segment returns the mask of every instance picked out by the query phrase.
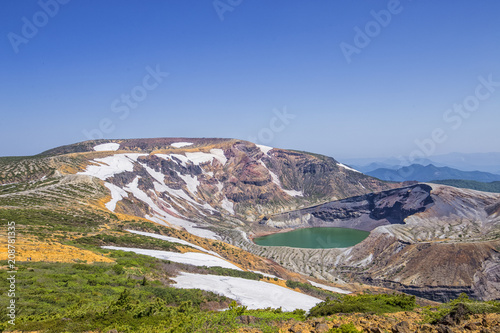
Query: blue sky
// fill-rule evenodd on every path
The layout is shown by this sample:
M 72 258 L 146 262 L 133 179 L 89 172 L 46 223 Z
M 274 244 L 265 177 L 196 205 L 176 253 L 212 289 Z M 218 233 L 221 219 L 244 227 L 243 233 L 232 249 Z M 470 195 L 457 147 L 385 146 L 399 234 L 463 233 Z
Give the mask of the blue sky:
M 272 146 L 317 152 L 338 158 L 433 155 L 454 152 L 481 152 L 500 151 L 498 128 L 500 121 L 500 2 L 491 0 L 481 2 L 413 0 L 369 1 L 228 0 L 212 1 L 177 0 L 147 1 L 50 0 L 30 1 L 6 0 L 0 13 L 0 104 L 2 127 L 0 134 L 0 155 L 31 155 L 53 147 L 83 141 L 91 137 L 119 138 L 160 137 L 229 137 L 254 140 Z

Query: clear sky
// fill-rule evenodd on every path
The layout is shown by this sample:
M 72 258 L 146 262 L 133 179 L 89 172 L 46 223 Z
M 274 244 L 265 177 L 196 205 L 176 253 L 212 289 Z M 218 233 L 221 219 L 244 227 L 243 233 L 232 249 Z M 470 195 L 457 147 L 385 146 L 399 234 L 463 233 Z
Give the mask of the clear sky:
M 429 0 L 373 1 L 322 0 L 310 1 L 288 0 L 148 0 L 46 0 L 36 1 L 4 0 L 0 13 L 0 108 L 1 112 L 0 155 L 30 155 L 58 146 L 86 140 L 93 137 L 117 138 L 164 137 L 220 137 L 248 139 L 272 146 L 317 152 L 337 158 L 403 156 L 457 152 L 479 152 L 500 151 L 500 2 L 496 0 L 475 1 L 453 0 L 433 1 Z

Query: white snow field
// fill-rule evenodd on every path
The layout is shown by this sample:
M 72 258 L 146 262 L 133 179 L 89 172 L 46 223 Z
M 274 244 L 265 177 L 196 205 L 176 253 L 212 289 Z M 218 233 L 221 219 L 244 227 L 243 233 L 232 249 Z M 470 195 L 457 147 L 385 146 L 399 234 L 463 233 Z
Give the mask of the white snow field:
M 109 202 L 105 204 L 106 208 L 113 212 L 115 211 L 117 202 L 123 199 L 124 197 L 128 197 L 128 193 L 121 188 L 113 184 L 106 182 L 104 184 L 111 192 L 111 199 Z
M 197 188 L 200 184 L 199 180 L 198 180 L 197 176 L 185 175 L 181 174 L 180 172 L 176 171 L 177 175 L 186 183 L 188 189 L 192 194 L 196 194 L 197 190 Z
M 222 149 L 217 149 L 215 148 L 210 150 L 210 153 L 200 152 L 186 152 L 185 155 L 177 154 L 154 154 L 157 156 L 164 159 L 169 160 L 178 160 L 182 166 L 186 167 L 189 162 L 193 163 L 194 165 L 198 165 L 206 163 L 211 162 L 215 159 L 219 161 L 222 165 L 226 164 L 227 160 Z
M 263 275 L 263 276 L 271 278 L 275 278 L 282 279 L 274 275 L 258 271 L 254 270 L 252 270 L 252 272 Z
M 257 144 L 256 145 L 262 152 L 262 154 L 263 152 L 266 156 L 270 150 L 275 149 L 272 147 L 267 146 L 263 145 Z
M 84 172 L 79 172 L 78 174 L 93 176 L 103 180 L 125 171 L 133 171 L 134 162 L 136 162 L 139 156 L 147 156 L 147 154 L 127 153 L 129 154 L 117 154 L 109 156 L 102 158 L 97 158 L 91 161 L 99 165 L 89 165 Z
M 337 165 L 348 170 L 353 171 L 358 173 L 362 173 L 361 172 L 345 165 L 341 163 L 337 163 Z
M 119 149 L 120 145 L 121 144 L 115 143 L 104 143 L 106 144 L 102 144 L 94 146 L 94 151 L 115 151 Z
M 191 243 L 187 241 L 183 240 L 173 237 L 162 235 L 146 232 L 137 231 L 133 230 L 129 230 L 127 229 L 128 232 L 140 235 L 163 240 L 170 242 L 190 246 L 199 250 L 216 256 L 221 257 L 218 253 L 208 250 L 207 250 L 200 246 Z
M 234 207 L 234 203 L 228 200 L 226 196 L 224 196 L 223 200 L 221 203 L 221 207 L 230 213 L 234 215 L 235 215 Z
M 174 287 L 186 289 L 200 289 L 217 293 L 236 300 L 250 309 L 256 309 L 269 307 L 276 308 L 280 307 L 285 311 L 292 311 L 296 309 L 302 309 L 307 311 L 321 301 L 321 300 L 277 285 L 260 281 L 251 280 L 240 278 L 224 276 L 208 275 L 181 272 L 177 277 L 172 278 L 176 283 Z
M 166 251 L 135 248 L 120 247 L 112 246 L 103 246 L 102 248 L 114 250 L 119 250 L 126 251 L 149 256 L 154 257 L 159 259 L 168 260 L 179 263 L 188 264 L 196 266 L 219 267 L 228 268 L 238 270 L 242 271 L 242 269 L 231 263 L 223 259 L 208 254 L 202 253 L 193 252 L 179 253 Z
M 197 165 L 205 163 L 210 162 L 214 159 L 217 159 L 223 166 L 227 162 L 227 158 L 226 158 L 222 149 L 212 149 L 211 148 L 210 153 L 198 152 L 192 152 L 194 153 L 186 152 L 185 154 L 188 159 L 194 164 Z
M 321 284 L 308 280 L 313 286 L 327 290 L 337 293 L 344 294 L 349 294 L 352 292 L 338 288 L 325 285 Z
M 180 148 L 192 145 L 194 144 L 190 142 L 175 142 L 177 143 L 173 143 L 170 145 L 176 148 Z
M 145 217 L 150 220 L 168 226 L 168 224 L 184 228 L 189 233 L 199 237 L 212 239 L 213 240 L 220 240 L 220 237 L 215 233 L 207 229 L 201 228 L 195 223 L 182 218 L 171 216 L 163 216 L 159 214 L 155 214 L 152 216 L 147 214 Z M 162 215 L 168 215 L 167 213 Z M 169 222 L 167 224 L 164 222 Z

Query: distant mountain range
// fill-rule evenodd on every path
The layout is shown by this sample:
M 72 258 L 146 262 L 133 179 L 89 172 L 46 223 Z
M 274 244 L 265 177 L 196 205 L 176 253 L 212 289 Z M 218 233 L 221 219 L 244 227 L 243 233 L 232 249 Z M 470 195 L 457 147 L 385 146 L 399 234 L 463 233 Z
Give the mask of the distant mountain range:
M 489 153 L 452 153 L 441 155 L 431 156 L 424 159 L 415 160 L 411 163 L 403 163 L 399 158 L 367 158 L 343 159 L 342 162 L 347 164 L 360 171 L 366 173 L 381 168 L 397 169 L 412 164 L 418 164 L 425 165 L 432 164 L 438 167 L 448 167 L 466 171 L 482 171 L 496 174 L 500 174 L 500 152 L 493 152 Z
M 418 181 L 425 182 L 437 180 L 448 180 L 453 179 L 468 180 L 482 182 L 487 182 L 500 181 L 500 175 L 479 171 L 463 171 L 448 167 L 438 167 L 432 164 L 427 165 L 413 164 L 409 166 L 396 169 L 390 168 L 380 168 L 366 173 L 366 174 L 382 180 L 399 182 L 406 181 Z
M 500 174 L 500 152 L 493 152 L 491 153 L 471 153 L 467 154 L 459 153 L 452 153 L 444 155 L 440 155 L 429 157 L 429 159 L 433 161 L 435 165 L 447 166 L 466 171 L 481 171 Z

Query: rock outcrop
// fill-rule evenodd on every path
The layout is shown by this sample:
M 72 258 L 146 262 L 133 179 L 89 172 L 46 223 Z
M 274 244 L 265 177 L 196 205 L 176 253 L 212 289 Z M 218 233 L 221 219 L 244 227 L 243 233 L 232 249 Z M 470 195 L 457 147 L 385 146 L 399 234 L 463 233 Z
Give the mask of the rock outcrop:
M 432 188 L 428 185 L 422 184 L 418 184 L 412 186 L 347 198 L 342 200 L 334 201 L 319 205 L 307 208 L 276 215 L 264 219 L 259 223 L 275 227 L 301 227 L 306 226 L 343 227 L 370 231 L 382 225 L 395 224 L 404 224 L 407 217 L 417 213 L 422 212 L 435 203 L 430 193 Z

